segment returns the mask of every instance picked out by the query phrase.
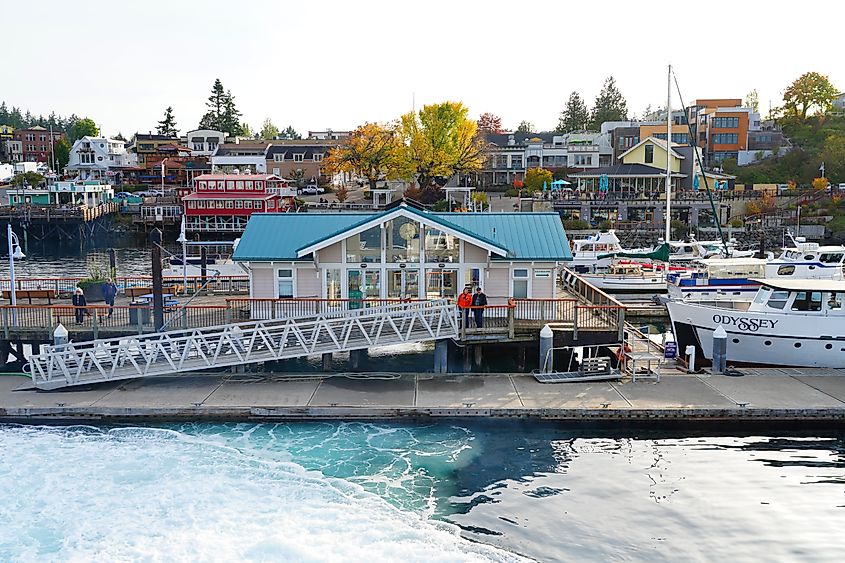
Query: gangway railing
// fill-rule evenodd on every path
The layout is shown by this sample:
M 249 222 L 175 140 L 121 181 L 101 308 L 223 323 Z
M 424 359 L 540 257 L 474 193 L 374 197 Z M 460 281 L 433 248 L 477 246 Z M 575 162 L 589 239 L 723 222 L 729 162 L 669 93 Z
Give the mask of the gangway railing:
M 173 331 L 108 340 L 99 340 L 46 347 L 43 353 L 31 356 L 26 368 L 37 388 L 46 389 L 159 375 L 164 375 L 258 363 L 317 354 L 340 352 L 397 344 L 458 338 L 457 310 L 446 299 L 405 303 L 362 309 L 331 311 L 315 316 L 238 323 L 185 331 Z

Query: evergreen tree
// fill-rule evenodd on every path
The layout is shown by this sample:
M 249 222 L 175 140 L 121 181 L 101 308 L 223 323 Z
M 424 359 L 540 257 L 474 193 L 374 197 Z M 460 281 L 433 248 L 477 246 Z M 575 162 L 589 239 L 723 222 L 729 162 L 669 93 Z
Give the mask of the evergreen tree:
M 9 111 L 4 100 L 0 105 L 0 124 L 7 125 L 9 121 Z
M 567 133 L 584 130 L 589 119 L 589 113 L 586 105 L 578 92 L 573 91 L 570 95 L 565 108 L 561 113 L 558 126 L 556 132 Z
M 533 124 L 526 120 L 522 120 L 516 130 L 516 131 L 520 133 L 528 134 L 534 132 L 535 132 L 535 128 Z
M 280 131 L 272 122 L 270 118 L 266 118 L 262 124 L 262 128 L 259 134 L 261 139 L 274 139 L 280 135 Z
M 234 102 L 234 98 L 230 91 L 227 90 L 226 92 L 221 120 L 223 125 L 223 131 L 233 135 L 247 135 L 249 134 L 244 132 L 244 125 L 241 123 L 240 118 L 242 114 L 237 109 Z
M 280 138 L 292 140 L 297 140 L 302 139 L 302 136 L 294 129 L 292 125 L 290 125 L 280 133 Z
M 175 117 L 173 115 L 172 107 L 168 106 L 165 111 L 163 120 L 158 122 L 157 131 L 159 135 L 178 136 L 178 130 L 176 127 Z
M 219 78 L 215 80 L 212 88 L 212 92 L 206 103 L 208 110 L 199 123 L 200 128 L 224 131 L 223 127 L 222 118 L 226 101 L 226 93 Z
M 53 153 L 55 157 L 56 161 L 57 172 L 61 173 L 62 170 L 68 165 L 69 159 L 69 154 L 72 147 L 70 143 L 66 137 L 61 137 L 55 142 Z
M 601 91 L 597 97 L 591 114 L 590 127 L 595 130 L 599 130 L 602 123 L 610 121 L 626 121 L 628 116 L 627 103 L 617 87 L 614 79 L 611 75 L 606 80 Z

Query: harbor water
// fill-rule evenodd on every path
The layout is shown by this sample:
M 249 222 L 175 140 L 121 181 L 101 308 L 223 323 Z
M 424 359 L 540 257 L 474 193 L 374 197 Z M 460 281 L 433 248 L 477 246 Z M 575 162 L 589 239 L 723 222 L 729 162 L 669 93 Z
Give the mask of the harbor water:
M 0 426 L 0 561 L 363 561 L 563 561 L 775 560 L 840 561 L 845 539 L 845 434 L 717 435 L 661 432 L 575 431 L 550 424 L 503 422 L 469 424 L 445 421 L 435 424 L 365 423 L 204 424 L 144 428 Z

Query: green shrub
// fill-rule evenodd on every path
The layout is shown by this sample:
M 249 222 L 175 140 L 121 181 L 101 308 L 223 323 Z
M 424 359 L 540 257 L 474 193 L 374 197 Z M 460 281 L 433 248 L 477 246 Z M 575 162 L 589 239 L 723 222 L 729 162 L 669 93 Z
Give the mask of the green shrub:
M 563 220 L 564 228 L 569 231 L 574 230 L 586 230 L 590 228 L 589 222 L 581 219 L 574 219 L 572 218 Z
M 512 189 L 507 189 L 504 193 L 505 198 L 506 197 L 518 197 L 519 195 L 519 191 L 515 189 L 511 188 Z

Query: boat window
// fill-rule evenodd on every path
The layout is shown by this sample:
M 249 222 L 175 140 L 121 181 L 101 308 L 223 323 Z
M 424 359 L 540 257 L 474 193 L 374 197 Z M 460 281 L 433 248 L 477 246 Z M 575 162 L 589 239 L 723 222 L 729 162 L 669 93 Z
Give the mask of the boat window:
M 768 307 L 776 309 L 783 309 L 785 306 L 789 296 L 789 291 L 774 291 L 768 301 L 767 304 Z
M 787 265 L 785 266 L 780 266 L 777 271 L 777 275 L 782 276 L 793 275 L 795 271 L 795 265 Z
M 792 311 L 820 311 L 822 303 L 822 292 L 799 291 L 796 295 L 795 299 L 792 305 Z
M 754 303 L 761 304 L 765 302 L 769 296 L 771 289 L 767 287 L 761 287 L 758 292 L 754 299 Z
M 827 293 L 827 305 L 828 309 L 834 311 L 838 311 L 842 310 L 843 293 L 829 292 L 831 293 Z
M 824 263 L 837 263 L 841 262 L 843 257 L 843 253 L 822 253 L 820 256 L 820 261 Z
M 808 254 L 804 255 L 803 259 L 807 261 L 815 260 L 815 258 L 816 258 L 814 254 Z

